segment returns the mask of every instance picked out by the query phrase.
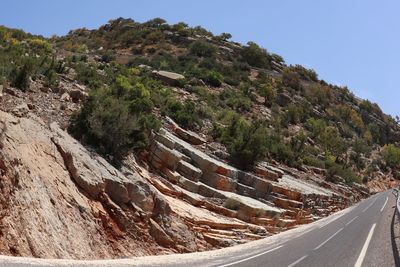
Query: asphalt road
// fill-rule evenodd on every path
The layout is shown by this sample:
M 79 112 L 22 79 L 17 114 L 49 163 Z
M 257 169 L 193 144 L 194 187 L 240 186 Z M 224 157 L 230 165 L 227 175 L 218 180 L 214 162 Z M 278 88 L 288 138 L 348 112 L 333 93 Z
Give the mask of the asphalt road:
M 312 228 L 295 238 L 284 243 L 274 244 L 255 254 L 233 259 L 228 257 L 219 263 L 215 263 L 209 266 L 227 267 L 232 266 L 260 267 L 273 266 L 296 266 L 301 267 L 322 266 L 326 267 L 333 266 L 377 266 L 381 267 L 386 266 L 395 266 L 395 261 L 392 248 L 391 229 L 391 225 L 394 214 L 396 200 L 391 190 L 375 195 L 363 201 L 346 213 L 321 225 Z
M 19 258 L 0 257 L 0 266 L 20 267 L 37 266 L 113 266 L 141 266 L 164 267 L 201 267 L 205 266 L 216 267 L 267 267 L 294 266 L 299 267 L 304 266 L 308 267 L 319 266 L 327 267 L 332 266 L 344 267 L 377 266 L 381 267 L 388 266 L 396 266 L 392 246 L 392 224 L 394 217 L 396 199 L 391 189 L 373 196 L 360 202 L 355 206 L 313 223 L 260 240 L 229 248 L 208 252 L 174 255 L 156 256 L 117 260 L 99 261 L 80 261 L 46 260 Z

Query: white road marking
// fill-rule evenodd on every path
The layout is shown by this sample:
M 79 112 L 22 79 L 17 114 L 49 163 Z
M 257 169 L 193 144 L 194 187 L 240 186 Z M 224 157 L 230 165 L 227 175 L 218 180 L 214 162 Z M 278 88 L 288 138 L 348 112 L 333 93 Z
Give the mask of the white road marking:
M 359 256 L 354 266 L 355 267 L 361 267 L 364 259 L 370 242 L 376 226 L 376 223 L 374 223 L 370 230 L 366 240 L 361 251 Z
M 381 213 L 383 211 L 388 201 L 388 197 L 386 197 L 386 200 L 380 211 Z
M 252 256 L 241 260 L 226 264 L 218 266 L 221 267 L 226 267 L 230 266 L 247 261 L 252 259 L 263 255 L 269 253 L 278 249 L 284 246 L 283 245 L 276 247 L 272 249 L 266 251 Z
M 342 228 L 339 229 L 339 230 L 332 235 L 326 240 L 320 244 L 320 245 L 315 248 L 314 249 L 314 250 L 318 250 L 320 248 L 325 244 L 331 239 L 335 236 L 344 229 Z
M 325 223 L 321 226 L 318 228 L 322 228 L 334 221 L 338 219 L 344 215 L 346 213 L 342 213 L 342 214 L 338 216 L 332 220 L 329 221 Z
M 365 212 L 367 210 L 376 202 L 377 198 L 377 196 L 372 203 L 365 208 L 364 209 L 362 212 Z
M 354 220 L 358 218 L 358 216 L 355 217 L 351 220 L 344 225 L 347 226 L 353 222 Z
M 304 256 L 300 258 L 291 264 L 287 266 L 289 267 L 292 267 L 297 264 L 303 260 L 307 257 L 309 256 L 307 255 Z

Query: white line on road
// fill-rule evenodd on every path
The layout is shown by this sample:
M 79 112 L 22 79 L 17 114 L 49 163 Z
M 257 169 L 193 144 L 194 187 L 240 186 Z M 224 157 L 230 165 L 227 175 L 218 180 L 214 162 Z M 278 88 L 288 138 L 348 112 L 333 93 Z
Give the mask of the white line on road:
M 372 203 L 365 208 L 364 209 L 362 212 L 365 212 L 367 210 L 376 202 L 377 198 L 377 196 Z
M 364 244 L 360 254 L 354 266 L 355 267 L 361 267 L 364 259 L 370 242 L 375 229 L 376 223 L 374 223 L 370 230 L 366 240 Z
M 272 249 L 266 251 L 252 256 L 241 260 L 226 264 L 218 266 L 221 267 L 226 267 L 230 266 L 247 261 L 252 259 L 263 255 L 269 253 L 278 249 L 284 246 L 283 245 L 276 247 Z
M 326 240 L 320 244 L 320 245 L 315 248 L 314 249 L 314 250 L 318 250 L 320 248 L 325 244 L 336 235 L 344 229 L 342 228 L 339 229 L 339 230 L 332 235 Z
M 381 213 L 383 211 L 388 201 L 388 197 L 386 197 L 386 200 L 380 211 Z
M 309 256 L 307 255 L 304 256 L 300 258 L 291 264 L 287 266 L 289 267 L 292 267 L 297 264 L 303 260 L 307 257 Z
M 358 216 L 355 217 L 351 220 L 344 225 L 347 226 L 353 222 L 354 220 L 358 218 Z

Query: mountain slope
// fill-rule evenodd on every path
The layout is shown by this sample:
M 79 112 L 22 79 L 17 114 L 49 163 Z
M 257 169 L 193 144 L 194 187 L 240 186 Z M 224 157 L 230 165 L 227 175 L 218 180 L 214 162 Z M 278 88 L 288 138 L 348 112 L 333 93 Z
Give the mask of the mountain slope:
M 95 30 L 77 29 L 65 36 L 48 39 L 4 27 L 0 27 L 1 135 L 1 198 L 0 251 L 5 254 L 41 257 L 93 259 L 209 250 L 254 240 L 310 222 L 349 206 L 373 192 L 383 190 L 394 185 L 400 163 L 400 151 L 397 147 L 400 136 L 399 126 L 393 118 L 383 113 L 376 104 L 357 98 L 346 88 L 330 85 L 320 80 L 315 72 L 299 65 L 287 66 L 281 58 L 250 42 L 245 46 L 229 41 L 230 34 L 214 35 L 200 27 L 191 28 L 183 23 L 168 25 L 160 18 L 141 24 L 121 17 Z

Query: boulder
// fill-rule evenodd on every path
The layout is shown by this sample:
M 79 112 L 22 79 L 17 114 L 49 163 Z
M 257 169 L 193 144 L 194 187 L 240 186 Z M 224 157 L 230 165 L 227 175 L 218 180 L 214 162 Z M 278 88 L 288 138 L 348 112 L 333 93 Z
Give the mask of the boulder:
M 158 79 L 167 84 L 173 86 L 175 86 L 179 84 L 179 80 L 181 80 L 185 78 L 186 77 L 182 75 L 177 73 L 165 71 L 153 71 L 153 75 Z

